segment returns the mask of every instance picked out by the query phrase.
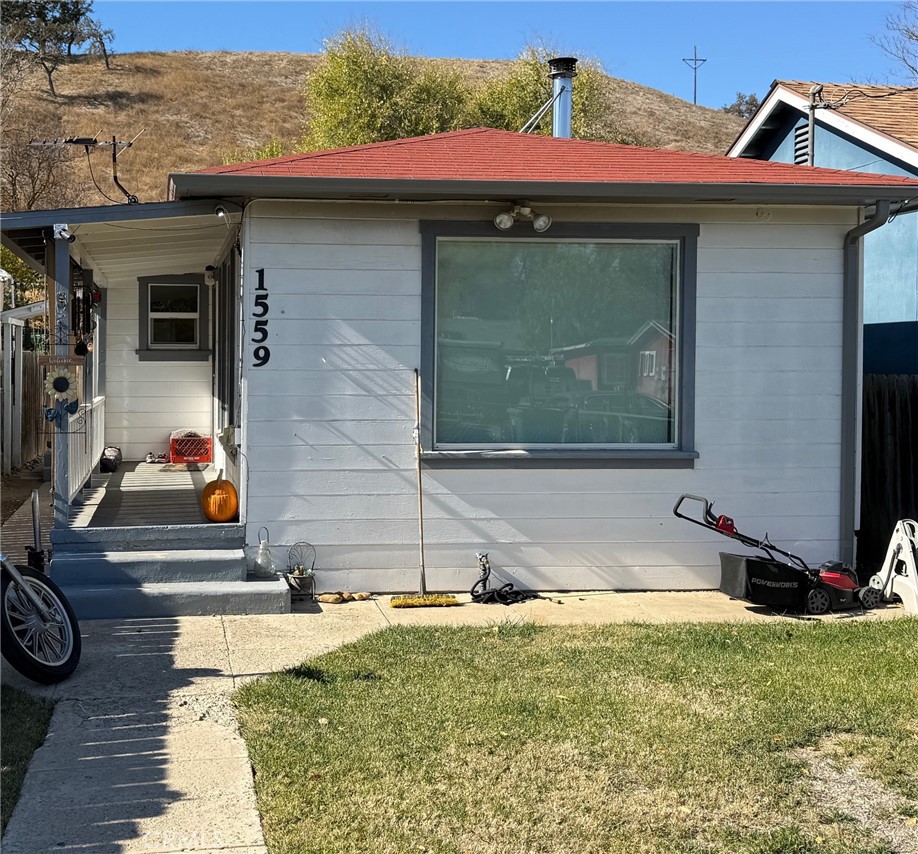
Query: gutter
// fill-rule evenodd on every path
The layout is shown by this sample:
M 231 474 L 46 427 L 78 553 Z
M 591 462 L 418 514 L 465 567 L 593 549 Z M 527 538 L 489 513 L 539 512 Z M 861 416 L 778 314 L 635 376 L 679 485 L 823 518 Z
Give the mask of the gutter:
M 891 204 L 889 200 L 877 200 L 873 214 L 868 220 L 846 232 L 843 244 L 843 307 L 842 350 L 840 510 L 839 558 L 842 562 L 853 566 L 855 557 L 854 531 L 860 516 L 860 493 L 859 482 L 860 466 L 862 370 L 861 299 L 862 267 L 861 237 L 884 226 L 889 220 Z
M 521 198 L 546 201 L 552 199 L 589 202 L 704 202 L 738 204 L 870 205 L 881 199 L 898 201 L 915 191 L 913 187 L 892 184 L 834 185 L 806 184 L 730 183 L 702 184 L 687 182 L 604 182 L 492 180 L 468 180 L 357 178 L 239 175 L 223 173 L 172 173 L 170 177 L 170 198 L 187 200 L 209 198 L 344 200 L 419 201 L 442 200 L 506 201 Z

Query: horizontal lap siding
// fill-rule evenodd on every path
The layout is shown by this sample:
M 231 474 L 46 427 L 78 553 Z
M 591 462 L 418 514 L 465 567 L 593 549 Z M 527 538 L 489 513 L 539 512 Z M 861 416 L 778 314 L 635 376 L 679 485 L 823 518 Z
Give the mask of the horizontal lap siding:
M 170 432 L 180 429 L 192 429 L 209 436 L 212 431 L 211 367 L 209 362 L 141 362 L 136 351 L 139 345 L 139 295 L 137 279 L 110 279 L 106 293 L 106 444 L 121 448 L 125 460 L 141 460 L 149 452 L 168 452 Z
M 489 551 L 497 575 L 540 588 L 692 588 L 716 586 L 719 576 L 717 554 L 731 543 L 671 516 L 675 497 L 684 491 L 711 496 L 753 536 L 768 532 L 776 543 L 820 562 L 836 554 L 838 540 L 841 371 L 841 241 L 849 223 L 832 211 L 788 211 L 782 223 L 760 222 L 747 213 L 680 210 L 672 221 L 701 221 L 698 261 L 696 380 L 696 446 L 701 456 L 693 470 L 503 468 L 493 465 L 424 470 L 427 560 L 431 587 L 468 588 L 477 576 L 476 550 Z M 405 590 L 416 586 L 417 544 L 413 372 L 420 359 L 420 239 L 416 219 L 374 219 L 371 213 L 340 220 L 318 218 L 309 205 L 261 205 L 248 224 L 245 319 L 251 325 L 253 270 L 263 268 L 269 295 L 269 365 L 252 369 L 251 343 L 247 343 L 248 542 L 264 524 L 278 545 L 305 539 L 317 545 L 321 587 Z

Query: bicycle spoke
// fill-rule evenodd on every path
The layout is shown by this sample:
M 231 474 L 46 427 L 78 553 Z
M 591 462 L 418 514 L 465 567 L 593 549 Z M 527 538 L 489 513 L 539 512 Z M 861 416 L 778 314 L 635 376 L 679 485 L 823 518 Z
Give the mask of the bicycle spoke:
M 66 647 L 66 642 L 64 638 L 60 636 L 46 633 L 44 637 L 45 644 L 49 654 L 49 658 L 53 653 L 53 657 L 59 657 L 63 652 Z

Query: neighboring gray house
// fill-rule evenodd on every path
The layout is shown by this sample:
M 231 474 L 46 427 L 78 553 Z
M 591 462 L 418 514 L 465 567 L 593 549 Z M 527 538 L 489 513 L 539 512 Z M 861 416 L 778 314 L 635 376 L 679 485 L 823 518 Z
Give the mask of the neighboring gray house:
M 429 587 L 466 590 L 477 577 L 476 551 L 488 551 L 497 576 L 537 590 L 716 588 L 723 540 L 673 518 L 672 504 L 682 492 L 708 495 L 744 525 L 815 561 L 851 557 L 857 500 L 856 453 L 862 236 L 918 195 L 918 181 L 904 177 L 818 169 L 722 157 L 476 129 L 172 175 L 170 203 L 5 214 L 3 243 L 51 276 L 59 356 L 73 353 L 67 327 L 75 277 L 101 291 L 93 356 L 98 361 L 89 431 L 133 460 L 165 448 L 171 429 L 189 427 L 213 440 L 215 462 L 239 488 L 240 521 L 213 525 L 175 517 L 180 487 L 158 502 L 155 493 L 183 474 L 138 462 L 75 507 L 95 463 L 94 442 L 63 431 L 57 436 L 55 555 L 52 570 L 85 615 L 284 609 L 282 584 L 245 582 L 245 563 L 266 527 L 282 566 L 290 544 L 304 539 L 316 545 L 319 588 L 411 591 L 417 579 L 414 369 L 422 378 L 421 430 Z M 588 365 L 576 356 L 600 340 L 632 342 L 635 362 L 618 364 L 615 347 Z
M 789 163 L 807 164 L 810 151 L 809 120 L 812 106 L 814 129 L 812 144 L 813 166 L 881 174 L 918 177 L 918 87 L 820 83 L 775 80 L 767 97 L 728 152 L 729 156 Z M 864 373 L 918 373 L 918 215 L 904 216 L 864 238 Z

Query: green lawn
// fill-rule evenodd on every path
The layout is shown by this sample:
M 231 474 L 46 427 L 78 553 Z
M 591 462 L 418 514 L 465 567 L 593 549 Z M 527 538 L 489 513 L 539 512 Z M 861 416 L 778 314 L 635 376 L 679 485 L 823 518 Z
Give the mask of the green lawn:
M 796 746 L 817 746 L 911 801 L 886 819 L 894 824 L 914 823 L 918 801 L 918 620 L 792 623 L 548 628 L 506 623 L 485 629 L 391 628 L 308 663 L 242 687 L 235 697 L 255 771 L 258 799 L 271 852 L 457 852 L 507 854 L 518 852 L 750 852 L 774 854 L 886 852 L 891 849 L 848 815 L 826 807 L 809 789 L 805 764 L 791 755 Z
M 8 686 L 0 686 L 0 833 L 4 832 L 17 802 L 24 777 L 33 753 L 43 742 L 46 736 L 54 704 Z

